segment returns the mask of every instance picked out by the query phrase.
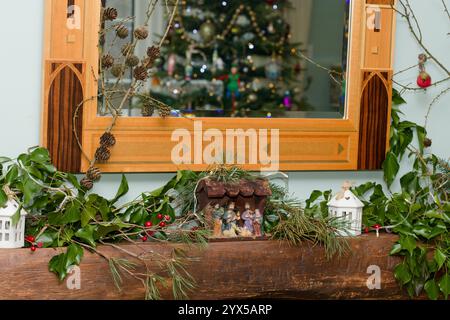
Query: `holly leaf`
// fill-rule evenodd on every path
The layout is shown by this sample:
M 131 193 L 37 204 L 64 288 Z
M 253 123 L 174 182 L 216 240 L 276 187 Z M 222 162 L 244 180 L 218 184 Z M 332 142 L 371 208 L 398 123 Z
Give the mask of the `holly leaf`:
M 438 248 L 435 250 L 434 259 L 436 262 L 439 270 L 440 269 L 441 269 L 445 262 L 447 258 L 447 256 L 439 249 L 441 248 Z
M 122 178 L 121 183 L 115 197 L 111 201 L 112 205 L 113 204 L 116 202 L 129 191 L 129 186 L 125 175 L 122 175 Z
M 17 179 L 19 172 L 17 165 L 12 165 L 14 166 L 11 166 L 6 175 L 5 179 L 6 183 L 10 185 Z
M 448 274 L 444 274 L 446 275 L 443 275 L 439 283 L 439 287 L 442 293 L 444 294 L 446 300 L 447 298 L 448 300 L 448 296 L 450 293 L 450 275 Z
M 65 224 L 72 223 L 80 221 L 81 217 L 80 209 L 80 205 L 77 203 L 71 202 L 67 207 L 63 214 L 59 220 L 60 225 L 61 224 Z
M 434 279 L 430 279 L 425 283 L 424 288 L 428 296 L 431 300 L 437 300 L 439 296 L 439 288 Z
M 390 152 L 387 153 L 385 161 L 383 162 L 384 178 L 389 188 L 391 186 L 398 172 L 400 167 L 398 161 L 397 156 L 390 151 Z

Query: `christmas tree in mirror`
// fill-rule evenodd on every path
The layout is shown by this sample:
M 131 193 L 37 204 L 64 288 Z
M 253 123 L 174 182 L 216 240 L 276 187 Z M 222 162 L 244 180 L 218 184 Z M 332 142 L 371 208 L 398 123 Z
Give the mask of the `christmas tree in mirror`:
M 158 71 L 153 78 L 150 91 L 151 95 L 178 110 L 186 116 L 227 117 L 282 117 L 292 109 L 298 109 L 302 103 L 299 98 L 300 78 L 301 67 L 298 52 L 301 48 L 301 43 L 290 43 L 291 33 L 290 26 L 283 15 L 292 5 L 286 0 L 247 0 L 243 1 L 219 0 L 210 1 L 200 0 L 185 0 L 180 3 L 173 26 L 162 48 L 164 53 L 158 61 Z

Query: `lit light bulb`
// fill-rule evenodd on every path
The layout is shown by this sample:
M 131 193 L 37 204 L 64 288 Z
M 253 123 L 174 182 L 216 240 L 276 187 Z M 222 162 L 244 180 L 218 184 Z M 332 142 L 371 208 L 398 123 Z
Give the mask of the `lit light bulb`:
M 253 43 L 249 43 L 248 46 L 250 50 L 253 50 L 255 46 L 254 45 Z
M 180 25 L 179 23 L 175 23 L 174 27 L 175 25 L 175 29 L 176 27 L 177 29 L 181 26 Z
M 278 9 L 278 5 L 276 4 L 273 5 L 273 10 L 277 10 Z
M 196 34 L 198 33 L 198 30 L 197 29 L 193 29 L 193 33 Z
M 225 6 L 223 7 L 227 6 L 227 2 L 226 1 L 222 1 L 222 6 Z

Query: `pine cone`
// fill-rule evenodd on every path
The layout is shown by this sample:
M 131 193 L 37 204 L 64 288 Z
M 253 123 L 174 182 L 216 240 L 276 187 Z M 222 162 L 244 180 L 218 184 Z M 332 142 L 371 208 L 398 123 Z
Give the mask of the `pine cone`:
M 109 7 L 105 9 L 103 13 L 103 19 L 105 20 L 109 20 L 111 21 L 116 19 L 118 15 L 117 9 L 116 9 L 112 7 Z
M 129 31 L 127 27 L 123 25 L 119 25 L 116 29 L 116 33 L 119 38 L 124 39 L 129 36 Z
M 109 54 L 105 54 L 107 55 L 103 55 L 101 62 L 102 62 L 102 67 L 105 69 L 111 68 L 114 63 L 114 58 Z
M 153 114 L 155 109 L 153 105 L 148 104 L 144 104 L 142 107 L 141 113 L 143 117 L 151 117 Z
M 163 105 L 159 105 L 158 108 L 159 115 L 164 118 L 165 118 L 171 115 L 171 108 L 167 106 Z
M 111 74 L 115 77 L 117 78 L 123 75 L 124 69 L 123 71 L 123 67 L 124 66 L 120 65 L 117 64 L 113 66 L 111 70 Z
M 104 162 L 109 160 L 111 155 L 109 149 L 103 146 L 101 146 L 96 150 L 95 154 L 95 158 L 97 161 Z
M 109 132 L 105 132 L 100 138 L 100 145 L 106 147 L 106 148 L 114 146 L 116 144 L 116 140 L 114 135 L 113 134 Z
M 93 181 L 86 177 L 84 177 L 80 182 L 81 186 L 88 190 L 91 190 L 93 187 Z
M 126 43 L 128 44 L 123 45 L 121 49 L 121 52 L 123 56 L 127 56 L 132 54 L 133 52 L 133 47 L 131 43 Z
M 133 55 L 130 56 L 126 59 L 125 64 L 130 67 L 134 67 L 138 65 L 139 63 L 139 58 L 137 56 Z
M 148 76 L 146 68 L 143 66 L 137 66 L 134 70 L 134 76 L 136 80 L 144 81 L 147 77 Z
M 100 180 L 101 176 L 101 172 L 99 168 L 92 166 L 91 166 L 86 173 L 86 176 L 89 180 L 96 181 Z
M 139 40 L 143 40 L 147 38 L 148 36 L 148 31 L 146 27 L 144 26 L 136 28 L 134 32 L 134 36 Z
M 147 48 L 147 54 L 149 58 L 153 59 L 154 62 L 160 55 L 160 48 L 155 46 L 154 46 Z

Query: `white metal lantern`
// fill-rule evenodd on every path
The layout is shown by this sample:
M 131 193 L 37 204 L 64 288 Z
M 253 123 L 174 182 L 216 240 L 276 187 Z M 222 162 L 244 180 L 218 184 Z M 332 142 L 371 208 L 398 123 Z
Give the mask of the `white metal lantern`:
M 351 184 L 346 182 L 343 186 L 343 190 L 334 196 L 328 203 L 329 212 L 329 216 L 342 219 L 343 224 L 346 230 L 342 230 L 338 232 L 339 235 L 344 236 L 356 236 L 361 234 L 362 222 L 362 212 L 364 205 L 350 190 Z
M 19 206 L 17 202 L 13 200 L 9 200 L 4 207 L 0 207 L 0 248 L 20 248 L 24 246 L 25 219 L 26 211 L 21 208 L 19 220 L 16 225 L 13 225 L 12 218 L 19 208 Z

